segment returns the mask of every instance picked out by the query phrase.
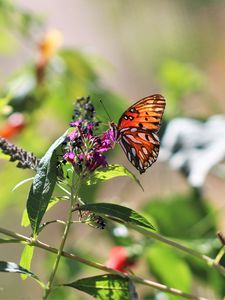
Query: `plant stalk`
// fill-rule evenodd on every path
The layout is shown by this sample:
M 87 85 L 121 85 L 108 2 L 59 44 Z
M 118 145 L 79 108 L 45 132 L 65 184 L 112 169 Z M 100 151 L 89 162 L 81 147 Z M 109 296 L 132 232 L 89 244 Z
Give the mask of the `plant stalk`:
M 63 256 L 72 260 L 77 261 L 78 261 L 89 266 L 108 273 L 112 274 L 116 274 L 123 277 L 128 277 L 135 282 L 142 285 L 146 285 L 151 287 L 171 294 L 178 295 L 183 298 L 195 300 L 207 300 L 207 299 L 186 293 L 182 291 L 177 289 L 171 288 L 167 286 L 150 280 L 141 278 L 137 276 L 125 274 L 118 271 L 110 268 L 102 264 L 94 262 L 73 254 L 63 251 L 62 250 L 61 256 Z M 49 245 L 39 241 L 17 233 L 11 231 L 0 227 L 0 233 L 1 233 L 14 238 L 31 246 L 35 246 L 44 250 L 46 250 L 52 253 L 57 254 L 59 250 Z
M 43 295 L 43 300 L 46 300 L 51 292 L 54 281 L 54 280 L 58 267 L 62 254 L 63 250 L 69 231 L 71 224 L 72 217 L 74 204 L 78 197 L 79 187 L 80 189 L 80 183 L 82 175 L 79 178 L 75 189 L 75 172 L 73 172 L 72 181 L 71 195 L 70 202 L 70 207 L 63 235 L 60 246 L 58 250 L 56 259 L 46 287 L 44 297 Z

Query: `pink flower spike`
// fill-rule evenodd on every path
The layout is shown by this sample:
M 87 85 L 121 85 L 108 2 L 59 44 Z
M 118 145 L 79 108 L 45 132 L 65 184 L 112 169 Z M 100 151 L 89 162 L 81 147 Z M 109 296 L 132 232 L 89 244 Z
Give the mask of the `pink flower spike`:
M 68 152 L 64 155 L 64 159 L 68 161 L 73 163 L 74 162 L 75 154 L 72 152 Z
M 71 128 L 72 127 L 77 127 L 81 125 L 82 121 L 83 120 L 77 120 L 70 123 Z
M 69 140 L 71 141 L 75 140 L 78 135 L 76 130 L 72 131 L 68 136 Z

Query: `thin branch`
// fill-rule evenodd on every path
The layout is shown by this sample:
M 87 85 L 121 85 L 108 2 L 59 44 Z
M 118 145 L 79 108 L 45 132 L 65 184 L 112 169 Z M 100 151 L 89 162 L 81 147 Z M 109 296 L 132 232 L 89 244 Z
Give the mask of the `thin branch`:
M 74 254 L 69 253 L 64 251 L 62 251 L 61 255 L 65 257 L 79 262 L 85 264 L 89 266 L 103 271 L 108 273 L 115 274 L 119 275 L 123 277 L 128 277 L 135 282 L 140 284 L 149 286 L 168 293 L 181 296 L 182 297 L 187 299 L 198 300 L 207 300 L 206 298 L 200 297 L 195 296 L 184 292 L 180 290 L 168 287 L 162 284 L 158 283 L 132 275 L 125 274 L 110 268 L 102 264 L 91 261 L 88 260 Z M 11 231 L 0 227 L 0 233 L 1 233 L 19 240 L 22 242 L 25 242 L 31 246 L 35 246 L 42 249 L 46 250 L 52 253 L 56 254 L 58 253 L 58 249 L 54 248 L 49 245 L 39 241 L 17 233 Z
M 225 268 L 216 261 L 208 256 L 201 253 L 193 249 L 187 247 L 174 241 L 167 238 L 161 235 L 149 230 L 147 230 L 143 228 L 134 226 L 130 224 L 129 223 L 129 227 L 134 229 L 137 231 L 138 231 L 146 236 L 150 236 L 150 237 L 179 250 L 185 253 L 193 256 L 203 261 L 208 265 L 215 268 L 224 276 L 225 276 Z

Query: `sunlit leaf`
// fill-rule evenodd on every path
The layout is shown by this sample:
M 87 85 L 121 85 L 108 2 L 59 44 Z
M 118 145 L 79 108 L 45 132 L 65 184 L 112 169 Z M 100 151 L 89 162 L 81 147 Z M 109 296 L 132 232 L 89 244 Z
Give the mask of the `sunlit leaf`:
M 134 287 L 130 288 L 130 280 L 117 275 L 107 274 L 81 279 L 76 281 L 69 284 L 65 284 L 65 285 L 82 291 L 98 299 L 103 300 L 107 299 L 110 300 L 135 300 L 137 295 L 134 291 Z
M 22 253 L 20 261 L 20 266 L 27 270 L 30 270 L 31 263 L 33 256 L 34 251 L 34 247 L 27 245 L 25 245 L 25 246 Z M 21 274 L 21 277 L 24 281 L 27 278 L 27 274 Z
M 30 190 L 27 202 L 27 210 L 29 218 L 34 234 L 38 233 L 37 232 L 43 216 L 45 213 L 52 195 L 56 183 L 57 177 L 57 150 L 65 139 L 67 133 L 64 133 L 60 138 L 56 140 L 43 157 L 40 162 L 37 169 L 37 173 L 34 178 L 33 183 Z
M 109 180 L 113 178 L 127 176 L 134 180 L 142 189 L 143 191 L 143 188 L 140 183 L 140 182 L 133 173 L 123 166 L 122 165 L 114 164 L 115 165 L 110 165 L 107 167 L 98 168 L 96 171 L 91 174 L 87 181 L 87 185 L 96 184 L 96 183 L 105 181 Z
M 131 209 L 126 207 L 115 204 L 109 203 L 90 203 L 92 204 L 87 204 L 79 207 L 79 210 L 84 211 L 90 211 L 95 213 L 109 218 L 123 223 L 126 225 L 133 225 L 133 228 L 143 227 L 149 229 L 153 229 L 154 231 L 154 228 L 150 222 L 145 218 L 138 213 Z

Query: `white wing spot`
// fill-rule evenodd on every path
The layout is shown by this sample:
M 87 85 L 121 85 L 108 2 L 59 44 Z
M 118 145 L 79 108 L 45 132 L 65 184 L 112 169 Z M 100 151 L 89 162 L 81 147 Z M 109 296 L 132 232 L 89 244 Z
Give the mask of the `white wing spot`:
M 146 141 L 146 134 L 144 133 L 138 133 L 138 135 L 142 140 Z
M 135 148 L 131 148 L 132 153 L 134 157 L 136 156 L 136 152 Z
M 120 129 L 120 132 L 123 132 L 129 130 L 129 128 L 124 128 Z
M 159 141 L 159 138 L 157 134 L 153 133 L 152 134 L 155 139 L 155 140 Z
M 157 107 L 153 110 L 156 112 L 160 112 L 163 111 L 163 108 L 159 107 Z
M 144 147 L 142 147 L 142 149 L 145 155 L 146 154 L 147 156 L 148 152 L 147 149 Z
M 137 128 L 131 128 L 130 132 L 131 131 L 132 132 L 136 132 L 137 130 Z
M 122 138 L 125 142 L 129 144 L 129 142 L 125 136 L 122 137 Z
M 144 158 L 142 151 L 139 151 L 139 155 L 140 155 L 143 160 Z
M 130 152 L 127 152 L 127 156 L 129 161 L 131 161 L 131 156 Z
M 143 168 L 143 166 L 141 161 L 139 159 L 139 165 L 142 170 Z
M 137 140 L 134 136 L 130 135 L 126 135 L 127 139 L 128 138 L 135 143 L 141 144 L 141 142 Z

